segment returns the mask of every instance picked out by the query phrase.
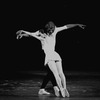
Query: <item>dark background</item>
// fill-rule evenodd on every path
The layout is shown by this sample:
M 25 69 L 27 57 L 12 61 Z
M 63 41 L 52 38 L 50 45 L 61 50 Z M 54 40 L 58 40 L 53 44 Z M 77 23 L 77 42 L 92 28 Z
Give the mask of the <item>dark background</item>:
M 59 32 L 57 35 L 57 39 L 56 50 L 61 56 L 63 60 L 63 66 L 64 70 L 69 71 L 100 71 L 99 68 L 99 30 L 99 10 L 98 3 L 93 1 L 89 2 L 82 0 L 66 0 L 56 1 L 52 0 L 48 1 L 39 0 L 29 1 L 24 0 L 26 1 L 12 1 L 2 3 L 1 10 L 1 30 L 2 30 L 0 34 L 1 34 L 1 60 L 0 73 L 4 73 L 8 72 L 10 73 L 18 71 L 41 70 L 45 70 L 44 63 L 44 56 L 45 58 L 43 51 L 41 50 L 41 46 L 40 41 L 32 37 L 26 38 L 28 37 L 23 37 L 22 39 L 18 40 L 16 38 L 16 33 L 17 31 L 22 29 L 27 31 L 34 32 L 40 29 L 41 28 L 43 28 L 48 21 L 52 21 L 54 22 L 56 26 L 62 26 L 67 24 L 76 23 L 85 24 L 86 26 L 85 30 L 81 29 L 82 28 L 77 27 Z

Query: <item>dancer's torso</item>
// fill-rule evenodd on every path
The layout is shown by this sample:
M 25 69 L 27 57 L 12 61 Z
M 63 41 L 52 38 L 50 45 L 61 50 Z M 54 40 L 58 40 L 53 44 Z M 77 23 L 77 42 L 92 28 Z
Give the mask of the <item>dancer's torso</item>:
M 42 45 L 42 49 L 43 49 L 45 53 L 51 53 L 55 51 L 55 45 L 56 41 L 55 38 L 56 40 L 55 36 L 49 36 L 51 37 L 47 36 L 46 38 L 41 41 Z

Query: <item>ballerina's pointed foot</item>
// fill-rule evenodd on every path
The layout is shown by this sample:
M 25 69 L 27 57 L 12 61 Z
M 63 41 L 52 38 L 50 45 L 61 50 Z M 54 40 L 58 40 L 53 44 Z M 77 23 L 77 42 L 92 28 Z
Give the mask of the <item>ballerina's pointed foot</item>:
M 55 86 L 54 89 L 55 94 L 58 98 L 60 95 L 59 90 L 57 86 Z
M 70 95 L 67 89 L 65 89 L 65 96 L 70 97 Z
M 64 98 L 65 96 L 65 89 L 63 87 L 61 90 L 61 94 Z

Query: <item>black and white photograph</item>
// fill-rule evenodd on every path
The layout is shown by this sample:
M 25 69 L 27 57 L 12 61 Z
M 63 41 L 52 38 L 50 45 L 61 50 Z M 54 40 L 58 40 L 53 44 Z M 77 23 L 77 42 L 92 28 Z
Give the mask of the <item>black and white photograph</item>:
M 6 1 L 1 3 L 1 45 L 1 54 L 0 59 L 1 57 L 0 76 L 0 100 L 100 100 L 100 74 L 99 53 L 100 49 L 99 48 L 99 32 L 99 4 L 95 1 L 73 0 L 50 0 L 44 1 L 34 0 L 32 1 Z

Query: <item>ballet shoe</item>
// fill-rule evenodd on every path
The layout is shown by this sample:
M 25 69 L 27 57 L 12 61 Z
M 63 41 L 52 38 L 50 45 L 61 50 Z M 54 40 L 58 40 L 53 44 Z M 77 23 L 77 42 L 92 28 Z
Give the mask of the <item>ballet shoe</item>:
M 65 90 L 65 96 L 70 97 L 69 93 L 67 89 L 63 89 Z
M 54 89 L 55 94 L 58 98 L 60 95 L 59 90 L 57 86 L 55 86 Z
M 65 97 L 65 91 L 62 87 L 61 92 L 62 96 Z
M 46 91 L 44 90 L 46 89 L 40 89 L 38 93 L 40 95 L 49 95 L 50 93 Z

